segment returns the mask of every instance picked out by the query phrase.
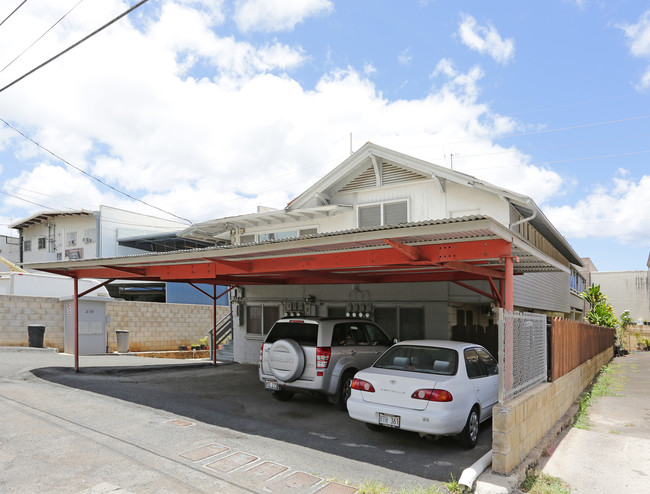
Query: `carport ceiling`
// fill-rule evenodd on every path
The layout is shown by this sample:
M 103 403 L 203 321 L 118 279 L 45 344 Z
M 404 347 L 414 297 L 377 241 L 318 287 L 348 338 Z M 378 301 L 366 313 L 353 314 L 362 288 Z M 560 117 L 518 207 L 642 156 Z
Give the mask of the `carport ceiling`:
M 535 248 L 522 238 L 488 217 L 472 216 L 468 217 L 313 235 L 301 238 L 243 245 L 235 245 L 155 254 L 30 264 L 28 268 L 79 278 L 124 279 L 202 283 L 225 285 L 253 285 L 380 283 L 500 279 L 504 277 L 504 257 L 517 256 L 513 272 L 567 271 L 567 268 Z

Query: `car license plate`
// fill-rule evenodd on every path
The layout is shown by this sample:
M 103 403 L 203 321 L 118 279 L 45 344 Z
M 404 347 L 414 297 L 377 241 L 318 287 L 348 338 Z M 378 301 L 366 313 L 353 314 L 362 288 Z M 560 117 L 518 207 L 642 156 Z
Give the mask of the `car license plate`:
M 265 383 L 265 389 L 271 390 L 275 390 L 276 391 L 280 389 L 277 381 L 273 380 L 266 380 Z
M 394 415 L 389 414 L 379 413 L 379 424 L 385 426 L 396 428 L 400 428 L 400 416 Z

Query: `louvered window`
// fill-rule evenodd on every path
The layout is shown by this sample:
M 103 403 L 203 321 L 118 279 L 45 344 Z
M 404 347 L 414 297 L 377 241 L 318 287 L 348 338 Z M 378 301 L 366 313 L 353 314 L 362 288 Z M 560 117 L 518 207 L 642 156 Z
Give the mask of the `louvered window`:
M 364 206 L 358 207 L 358 224 L 360 228 L 387 225 L 395 225 L 408 222 L 408 210 L 407 201 L 394 202 Z
M 383 205 L 384 209 L 384 219 L 383 224 L 388 225 L 394 225 L 407 222 L 407 205 L 406 201 L 402 201 L 404 202 L 388 203 Z
M 377 226 L 381 225 L 381 205 L 377 204 L 377 205 L 359 207 L 359 228 Z

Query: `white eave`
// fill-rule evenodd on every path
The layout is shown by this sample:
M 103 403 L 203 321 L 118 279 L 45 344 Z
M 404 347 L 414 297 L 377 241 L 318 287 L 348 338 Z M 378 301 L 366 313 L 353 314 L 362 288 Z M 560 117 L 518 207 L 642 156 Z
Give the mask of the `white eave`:
M 276 210 L 211 220 L 194 225 L 178 233 L 179 237 L 191 238 L 204 240 L 208 239 L 212 240 L 219 235 L 230 230 L 240 231 L 244 229 L 296 223 L 310 221 L 325 217 L 332 216 L 353 210 L 351 205 L 326 205 L 317 207 L 294 210 Z

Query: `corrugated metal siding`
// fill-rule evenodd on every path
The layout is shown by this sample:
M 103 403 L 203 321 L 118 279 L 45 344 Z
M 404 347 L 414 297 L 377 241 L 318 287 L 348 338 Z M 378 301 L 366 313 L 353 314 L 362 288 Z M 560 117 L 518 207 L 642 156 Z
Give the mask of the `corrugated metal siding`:
M 569 290 L 570 284 L 569 273 L 559 272 L 550 272 L 548 273 L 528 273 L 514 278 L 514 305 L 520 307 L 534 309 L 539 309 L 549 311 L 566 312 L 570 312 L 569 295 Z

